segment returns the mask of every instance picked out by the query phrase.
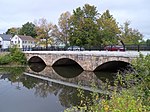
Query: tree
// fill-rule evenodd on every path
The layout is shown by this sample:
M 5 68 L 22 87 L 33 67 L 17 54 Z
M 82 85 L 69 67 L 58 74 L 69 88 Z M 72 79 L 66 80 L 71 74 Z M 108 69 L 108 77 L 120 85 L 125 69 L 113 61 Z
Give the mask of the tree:
M 70 17 L 69 22 L 69 28 L 70 26 L 69 33 L 69 38 L 70 36 L 69 40 L 71 45 L 75 45 L 84 46 L 86 45 L 91 46 L 96 44 L 96 39 L 98 35 L 98 29 L 96 21 L 98 15 L 98 11 L 97 11 L 95 6 L 90 6 L 89 4 L 85 4 L 83 7 L 83 8 L 78 7 L 76 10 L 73 10 L 73 15 Z
M 13 36 L 19 34 L 20 28 L 11 27 L 13 28 L 9 28 L 6 32 L 6 34 L 11 34 Z
M 58 22 L 59 28 L 59 30 L 58 28 L 56 35 L 57 33 L 57 38 L 58 36 L 60 40 L 67 46 L 69 40 L 69 36 L 68 32 L 69 28 L 69 20 L 71 16 L 70 12 L 67 11 L 67 12 L 61 14 Z
M 35 25 L 31 22 L 27 22 L 26 24 L 22 25 L 22 29 L 21 27 L 19 34 L 22 35 L 24 35 L 31 36 L 35 38 L 37 34 L 36 33 Z
M 51 38 L 53 35 L 53 31 L 55 27 L 55 25 L 54 25 L 50 22 L 49 24 L 46 19 L 42 18 L 43 19 L 39 19 L 39 21 L 35 21 L 35 25 L 37 36 L 38 41 L 39 39 L 39 43 L 41 39 L 45 40 L 45 42 L 46 50 L 48 48 L 48 44 L 52 44 L 53 38 Z
M 146 44 L 150 46 L 150 39 L 147 39 L 146 42 Z
M 115 44 L 118 42 L 118 35 L 120 34 L 120 30 L 118 26 L 118 24 L 111 14 L 110 14 L 109 10 L 107 10 L 100 16 L 101 17 L 97 20 L 100 33 L 100 37 L 99 37 L 104 45 Z
M 131 22 L 127 21 L 123 24 L 125 25 L 121 27 L 121 32 L 120 39 L 126 44 L 139 44 L 139 41 L 141 41 L 143 37 L 143 36 L 139 31 L 135 29 L 129 28 L 130 23 Z

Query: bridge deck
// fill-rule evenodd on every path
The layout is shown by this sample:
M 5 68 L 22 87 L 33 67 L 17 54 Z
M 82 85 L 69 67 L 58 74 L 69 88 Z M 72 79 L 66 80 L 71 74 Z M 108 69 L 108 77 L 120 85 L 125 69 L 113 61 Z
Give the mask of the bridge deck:
M 63 55 L 68 54 L 73 54 L 71 55 L 75 54 L 76 56 L 76 54 L 81 55 L 86 55 L 101 56 L 115 56 L 118 57 L 116 56 L 121 57 L 138 57 L 140 52 L 141 54 L 145 55 L 149 54 L 150 56 L 150 51 L 143 51 L 139 52 L 135 51 L 127 51 L 123 52 L 117 51 L 24 51 L 24 53 L 30 54 L 34 53 L 32 54 L 65 54 Z

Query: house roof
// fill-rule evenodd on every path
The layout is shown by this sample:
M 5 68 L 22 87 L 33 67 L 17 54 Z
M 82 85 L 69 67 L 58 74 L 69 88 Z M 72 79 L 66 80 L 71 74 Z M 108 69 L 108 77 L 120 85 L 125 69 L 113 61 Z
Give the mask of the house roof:
M 5 41 L 10 41 L 12 37 L 12 35 L 6 34 L 0 34 L 0 37 Z
M 23 40 L 34 41 L 34 38 L 30 36 L 21 35 L 17 35 L 19 38 Z

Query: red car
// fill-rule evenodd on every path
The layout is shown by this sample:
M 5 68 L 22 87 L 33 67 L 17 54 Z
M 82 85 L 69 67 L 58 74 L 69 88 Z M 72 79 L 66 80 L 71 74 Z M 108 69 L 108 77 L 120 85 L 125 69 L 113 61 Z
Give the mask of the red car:
M 125 51 L 125 48 L 123 46 L 115 45 L 112 45 L 104 47 L 104 50 L 109 51 Z

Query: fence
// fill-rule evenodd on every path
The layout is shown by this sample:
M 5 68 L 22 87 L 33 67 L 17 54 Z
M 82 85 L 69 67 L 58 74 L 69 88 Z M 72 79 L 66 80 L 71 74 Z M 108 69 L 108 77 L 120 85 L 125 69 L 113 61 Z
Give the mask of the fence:
M 125 45 L 125 51 L 150 51 L 150 45 Z M 85 47 L 78 46 L 78 48 L 76 49 L 73 47 L 70 48 L 69 51 L 78 51 L 76 50 L 81 51 L 83 51 L 83 48 L 85 49 L 84 50 L 89 51 L 102 51 L 106 50 L 105 47 L 107 46 L 97 46 Z M 54 46 L 46 48 L 42 47 L 36 47 L 32 48 L 32 51 L 67 51 L 68 49 L 68 47 L 61 48 L 57 47 L 52 47 Z
M 68 47 L 61 48 L 52 46 L 47 48 L 43 47 L 35 47 L 27 49 L 25 48 L 20 49 L 23 51 L 67 51 L 68 49 Z M 150 51 L 150 45 L 125 45 L 125 51 Z M 102 51 L 106 50 L 105 47 L 107 46 L 98 46 L 84 47 L 78 46 L 78 49 L 74 49 L 72 46 L 71 49 L 68 50 L 73 51 L 78 51 L 76 50 L 81 51 L 85 50 L 88 51 Z M 7 52 L 10 50 L 8 49 L 0 49 L 0 52 Z

